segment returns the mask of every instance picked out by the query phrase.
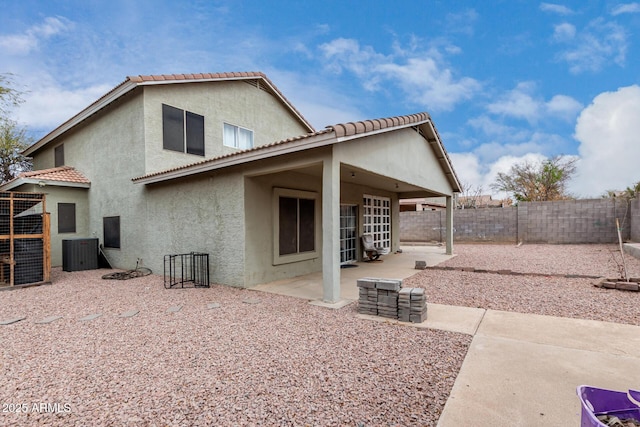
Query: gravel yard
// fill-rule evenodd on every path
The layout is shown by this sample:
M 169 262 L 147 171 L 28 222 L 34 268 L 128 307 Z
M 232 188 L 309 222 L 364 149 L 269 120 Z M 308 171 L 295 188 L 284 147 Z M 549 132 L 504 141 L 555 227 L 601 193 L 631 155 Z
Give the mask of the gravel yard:
M 0 320 L 26 315 L 28 319 L 0 328 L 2 381 L 0 385 L 0 425 L 127 425 L 174 426 L 197 425 L 367 425 L 435 425 L 472 339 L 468 335 L 394 325 L 357 319 L 355 303 L 338 311 L 317 307 L 295 298 L 221 286 L 205 289 L 165 290 L 159 275 L 124 281 L 104 281 L 99 278 L 106 271 L 66 272 L 53 270 L 53 285 L 0 292 Z M 64 317 L 49 324 L 34 323 L 52 314 Z M 128 318 L 117 317 L 130 309 L 141 310 L 137 316 Z M 77 320 L 95 312 L 103 315 L 92 321 Z M 15 413 L 15 405 L 26 405 L 28 413 Z M 168 307 L 182 305 L 178 313 L 167 313 Z M 259 298 L 259 304 L 246 304 L 243 300 Z M 212 301 L 220 304 L 219 308 L 207 309 Z
M 467 335 L 357 319 L 355 303 L 336 311 L 314 306 L 301 299 L 216 285 L 208 289 L 165 290 L 160 276 L 149 276 L 126 281 L 106 281 L 99 278 L 106 270 L 68 273 L 54 268 L 51 285 L 0 292 L 0 320 L 26 315 L 28 319 L 0 328 L 2 382 L 0 386 L 0 425 L 124 425 L 139 426 L 230 425 L 270 425 L 435 426 L 472 339 Z M 526 275 L 517 276 L 442 270 L 425 270 L 404 281 L 404 285 L 425 287 L 429 303 L 445 304 L 610 321 L 640 325 L 640 293 L 594 288 L 592 279 Z M 444 265 L 535 273 L 618 276 L 618 268 L 611 255 L 616 245 L 553 246 L 549 245 L 455 245 L 456 256 Z M 640 277 L 640 261 L 626 257 L 630 275 Z M 48 325 L 35 322 L 51 315 L 64 316 Z M 119 314 L 134 309 L 141 311 L 135 317 L 123 318 Z M 103 315 L 92 321 L 78 320 L 95 312 Z M 174 314 L 166 311 L 175 305 L 183 308 Z M 213 302 L 221 304 L 218 308 L 207 308 Z M 259 299 L 257 305 L 244 302 Z
M 425 270 L 404 281 L 404 286 L 422 287 L 426 289 L 427 299 L 430 303 L 475 307 L 498 310 L 576 318 L 640 325 L 640 293 L 598 288 L 593 286 L 594 279 L 568 278 L 550 276 L 526 275 L 519 276 L 457 271 Z M 523 245 L 519 247 L 507 245 L 456 244 L 453 249 L 457 256 L 440 265 L 456 267 L 473 267 L 491 270 L 509 269 L 515 272 L 603 276 L 614 278 L 619 277 L 618 268 L 611 254 L 617 250 L 617 245 Z M 630 277 L 640 277 L 640 260 L 626 255 L 627 268 Z M 620 263 L 619 251 L 616 257 Z

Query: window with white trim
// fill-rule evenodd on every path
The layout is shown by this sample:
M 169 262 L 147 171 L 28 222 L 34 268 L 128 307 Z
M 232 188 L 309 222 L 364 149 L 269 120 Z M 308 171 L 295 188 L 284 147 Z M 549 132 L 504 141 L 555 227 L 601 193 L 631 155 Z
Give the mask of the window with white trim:
M 241 149 L 248 149 L 253 147 L 253 131 L 245 128 L 225 123 L 224 122 L 223 137 L 223 145 L 231 147 Z
M 274 188 L 273 202 L 274 208 L 274 265 L 302 261 L 319 257 L 318 245 L 320 228 L 319 223 L 319 195 L 315 192 L 302 191 L 278 188 Z
M 363 208 L 364 212 L 363 219 L 363 234 L 372 234 L 375 247 L 383 247 L 385 250 L 389 251 L 391 247 L 391 198 L 368 195 L 364 194 L 363 197 Z

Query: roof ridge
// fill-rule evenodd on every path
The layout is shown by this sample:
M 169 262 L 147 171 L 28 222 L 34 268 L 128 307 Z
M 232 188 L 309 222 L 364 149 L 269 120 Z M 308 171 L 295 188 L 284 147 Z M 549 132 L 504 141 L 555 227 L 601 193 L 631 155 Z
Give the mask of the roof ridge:
M 413 114 L 401 116 L 396 116 L 385 118 L 371 119 L 353 122 L 341 123 L 333 125 L 327 126 L 326 129 L 330 129 L 336 132 L 337 137 L 351 136 L 354 135 L 387 128 L 415 123 L 423 122 L 431 119 L 430 115 L 426 112 L 421 112 Z

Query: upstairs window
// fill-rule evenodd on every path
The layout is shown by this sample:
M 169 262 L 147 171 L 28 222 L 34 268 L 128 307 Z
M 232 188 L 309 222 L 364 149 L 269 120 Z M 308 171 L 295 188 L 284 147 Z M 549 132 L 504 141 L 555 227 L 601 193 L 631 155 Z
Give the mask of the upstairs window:
M 205 155 L 204 140 L 204 116 L 163 104 L 162 106 L 163 122 L 163 148 L 165 149 L 203 156 Z
M 233 125 L 224 123 L 224 129 L 223 142 L 225 146 L 241 149 L 249 149 L 253 147 L 253 131 L 248 129 Z
M 57 167 L 64 166 L 64 145 L 62 144 L 54 148 L 54 167 Z

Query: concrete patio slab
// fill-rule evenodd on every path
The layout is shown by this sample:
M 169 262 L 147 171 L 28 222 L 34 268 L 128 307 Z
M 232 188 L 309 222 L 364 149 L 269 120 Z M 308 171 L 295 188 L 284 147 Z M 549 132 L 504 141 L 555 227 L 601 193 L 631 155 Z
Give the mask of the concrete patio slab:
M 528 426 L 553 425 L 580 425 L 580 406 L 575 387 L 584 384 L 616 390 L 638 387 L 636 372 L 640 372 L 640 355 L 639 346 L 640 327 L 610 323 L 488 310 L 483 319 L 473 340 L 438 424 L 439 427 L 450 427 L 462 425 L 486 426 L 507 425 Z
M 54 322 L 54 321 L 62 318 L 62 316 L 57 315 L 53 315 L 44 318 L 35 322 L 37 324 L 48 324 Z
M 332 303 L 324 302 L 320 300 L 314 300 L 309 302 L 309 304 L 326 308 L 337 309 L 338 309 L 342 308 L 354 302 L 353 300 L 348 300 L 344 299 L 334 303 Z
M 0 320 L 0 325 L 9 325 L 23 320 L 27 318 L 25 317 L 16 317 L 14 318 L 7 319 L 3 320 Z
M 379 322 L 397 324 L 411 327 L 442 330 L 461 333 L 469 335 L 474 335 L 485 313 L 484 309 L 431 304 L 427 304 L 427 320 L 421 323 L 402 322 L 398 320 L 377 316 L 362 314 L 357 314 L 358 318 Z
M 367 277 L 375 277 L 393 279 L 405 279 L 419 272 L 415 267 L 415 260 L 425 260 L 428 266 L 433 266 L 453 257 L 453 255 L 446 255 L 444 247 L 436 246 L 402 246 L 402 253 L 394 253 L 386 255 L 381 258 L 382 262 L 362 262 L 354 263 L 355 267 L 349 268 L 342 268 L 340 272 L 341 288 L 341 300 L 354 301 L 358 300 L 358 289 L 355 282 L 360 278 Z M 322 301 L 323 297 L 322 276 L 321 272 L 280 280 L 254 286 L 253 290 L 278 294 L 315 301 Z

